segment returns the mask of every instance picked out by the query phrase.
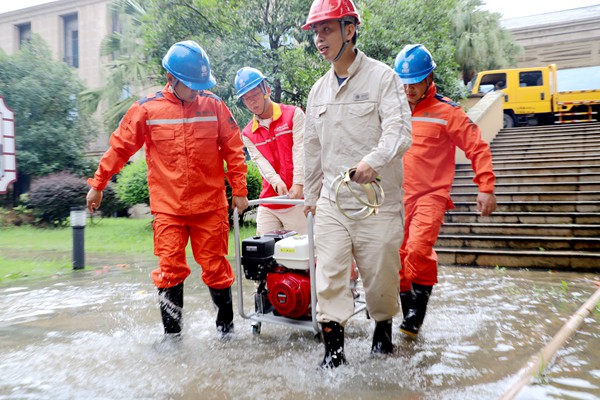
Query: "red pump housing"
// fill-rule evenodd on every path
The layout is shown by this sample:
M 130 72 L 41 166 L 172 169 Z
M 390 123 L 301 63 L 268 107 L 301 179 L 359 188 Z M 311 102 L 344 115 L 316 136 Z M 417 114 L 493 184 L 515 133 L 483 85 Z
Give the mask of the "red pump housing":
M 278 313 L 283 316 L 291 318 L 311 317 L 311 288 L 309 275 L 306 273 L 292 272 L 283 268 L 276 268 L 274 272 L 268 273 L 266 278 L 268 291 L 268 299 Z

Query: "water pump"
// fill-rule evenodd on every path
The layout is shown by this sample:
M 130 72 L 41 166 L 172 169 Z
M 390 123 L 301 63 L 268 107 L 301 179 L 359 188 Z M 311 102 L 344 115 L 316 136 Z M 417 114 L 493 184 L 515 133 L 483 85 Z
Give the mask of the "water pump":
M 304 235 L 297 235 L 281 238 L 267 235 L 255 237 L 242 241 L 242 262 L 245 278 L 267 283 L 258 287 L 263 287 L 269 301 L 274 309 L 273 314 L 295 319 L 311 318 L 311 289 L 309 267 L 308 236 Z

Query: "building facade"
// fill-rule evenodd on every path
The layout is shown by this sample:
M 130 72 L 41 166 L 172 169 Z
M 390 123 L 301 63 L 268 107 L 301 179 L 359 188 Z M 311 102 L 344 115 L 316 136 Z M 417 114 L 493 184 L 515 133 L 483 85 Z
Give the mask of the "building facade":
M 549 13 L 541 13 L 537 15 L 501 20 L 502 26 L 511 32 L 517 43 L 524 48 L 524 52 L 518 62 L 518 67 L 537 67 L 555 63 L 559 69 L 595 66 L 600 65 L 600 4 L 592 6 L 584 7 Z
M 19 50 L 23 43 L 31 37 L 32 33 L 39 34 L 48 45 L 56 59 L 63 61 L 75 69 L 78 75 L 89 90 L 103 86 L 102 73 L 102 64 L 107 61 L 100 58 L 100 49 L 102 40 L 108 35 L 117 30 L 118 19 L 110 11 L 111 0 L 60 0 L 36 6 L 0 14 L 0 47 L 6 54 L 13 54 Z M 90 144 L 88 151 L 89 156 L 96 156 L 103 153 L 108 145 L 108 134 L 99 122 L 99 135 L 96 141 Z M 97 120 L 101 121 L 100 112 L 97 112 Z
M 32 33 L 37 33 L 47 42 L 56 58 L 65 62 L 76 69 L 80 77 L 88 88 L 96 88 L 102 85 L 101 78 L 101 72 L 102 62 L 100 58 L 100 48 L 103 38 L 115 30 L 115 22 L 110 10 L 110 0 L 62 0 L 1 14 L 0 15 L 0 47 L 8 54 L 13 54 L 18 51 L 22 43 L 30 37 Z

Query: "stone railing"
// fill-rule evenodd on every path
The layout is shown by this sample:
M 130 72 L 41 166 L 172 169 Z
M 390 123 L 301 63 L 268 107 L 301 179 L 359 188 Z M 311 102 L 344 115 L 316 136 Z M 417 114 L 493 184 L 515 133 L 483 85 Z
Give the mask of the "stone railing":
M 502 91 L 488 92 L 483 98 L 474 97 L 468 98 L 460 104 L 466 111 L 470 119 L 480 127 L 483 139 L 490 144 L 497 134 L 503 127 L 503 98 L 504 94 Z M 456 164 L 470 163 L 463 151 L 457 148 L 456 153 Z

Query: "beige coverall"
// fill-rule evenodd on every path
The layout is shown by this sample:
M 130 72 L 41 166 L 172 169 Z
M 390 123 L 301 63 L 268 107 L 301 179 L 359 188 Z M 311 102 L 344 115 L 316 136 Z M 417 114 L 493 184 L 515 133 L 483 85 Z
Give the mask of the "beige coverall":
M 353 315 L 354 303 L 349 287 L 352 257 L 356 260 L 363 281 L 368 311 L 375 321 L 389 320 L 399 311 L 398 292 L 400 261 L 398 250 L 403 238 L 402 203 L 402 184 L 403 176 L 402 157 L 411 145 L 411 113 L 400 79 L 388 66 L 368 57 L 357 49 L 357 57 L 349 69 L 349 77 L 340 85 L 332 67 L 313 87 L 308 98 L 304 138 L 305 162 L 305 206 L 317 206 L 315 220 L 317 264 L 316 283 L 319 322 L 333 321 L 343 324 Z M 329 201 L 336 198 L 330 187 L 333 180 L 343 171 L 356 165 L 363 160 L 379 174 L 386 199 L 378 214 L 359 221 L 353 221 L 342 215 L 338 208 Z M 339 206 L 347 210 L 358 210 L 363 206 L 347 192 L 342 193 Z

